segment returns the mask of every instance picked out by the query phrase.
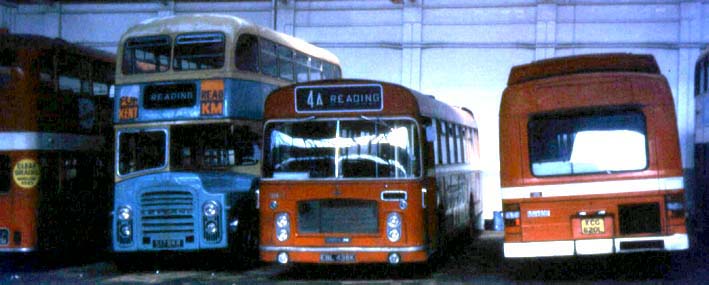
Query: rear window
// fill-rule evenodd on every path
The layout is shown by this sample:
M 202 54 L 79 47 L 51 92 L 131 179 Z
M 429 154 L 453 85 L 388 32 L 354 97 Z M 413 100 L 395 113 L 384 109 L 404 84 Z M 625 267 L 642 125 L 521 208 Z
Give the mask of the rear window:
M 648 157 L 645 118 L 642 112 L 631 110 L 621 110 L 619 111 L 598 111 L 561 114 L 545 114 L 532 117 L 528 126 L 531 168 L 534 176 L 555 176 L 642 170 L 647 167 Z

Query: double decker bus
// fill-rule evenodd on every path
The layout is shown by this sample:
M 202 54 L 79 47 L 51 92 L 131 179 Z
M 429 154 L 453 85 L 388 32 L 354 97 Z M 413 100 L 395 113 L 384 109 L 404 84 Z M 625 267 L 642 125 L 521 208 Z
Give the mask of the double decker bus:
M 538 61 L 512 68 L 500 107 L 500 146 L 502 199 L 505 225 L 504 256 L 509 258 L 623 253 L 627 252 L 684 250 L 688 248 L 688 237 L 685 224 L 684 188 L 674 104 L 670 89 L 655 60 L 651 55 L 618 54 L 591 54 L 556 58 Z
M 264 132 L 263 176 L 260 186 L 259 206 L 261 221 L 260 256 L 262 261 L 281 263 L 405 263 L 424 262 L 451 237 L 458 233 L 481 227 L 479 152 L 476 122 L 472 113 L 466 109 L 450 106 L 434 98 L 395 84 L 375 81 L 342 79 L 304 83 L 285 87 L 272 92 L 267 99 Z
M 52 252 L 65 251 L 71 252 L 105 250 L 108 245 L 107 229 L 111 198 L 112 139 L 113 131 L 111 125 L 112 103 L 109 94 L 114 79 L 115 55 L 70 43 L 63 40 L 36 35 L 2 33 L 0 37 L 0 135 L 0 253 Z
M 277 87 L 300 81 L 340 77 L 339 61 L 332 53 L 287 35 L 255 25 L 237 17 L 221 15 L 181 15 L 147 20 L 129 29 L 120 40 L 116 75 L 115 136 L 116 153 L 115 192 L 112 228 L 113 250 L 119 253 L 119 265 L 131 266 L 130 252 L 185 251 L 211 250 L 237 252 L 251 248 L 250 253 L 256 254 L 258 215 L 255 204 L 255 193 L 260 175 L 261 139 L 264 102 L 268 93 Z
M 709 244 L 706 239 L 707 233 L 709 229 L 709 191 L 707 191 L 709 184 L 709 109 L 709 71 L 709 49 L 706 49 L 699 57 L 695 66 L 695 83 L 694 87 L 695 107 L 694 164 L 694 212 L 692 216 L 695 221 L 693 229 L 696 229 L 696 241 L 705 246 Z

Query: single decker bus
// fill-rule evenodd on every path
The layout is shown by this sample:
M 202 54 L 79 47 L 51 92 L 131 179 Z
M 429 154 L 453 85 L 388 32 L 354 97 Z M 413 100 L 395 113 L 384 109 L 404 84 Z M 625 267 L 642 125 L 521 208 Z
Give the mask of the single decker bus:
M 500 126 L 501 186 L 505 228 L 504 256 L 510 258 L 606 254 L 646 251 L 672 251 L 688 249 L 688 237 L 685 224 L 684 184 L 674 104 L 670 89 L 653 56 L 629 54 L 591 54 L 547 59 L 513 67 L 501 101 Z
M 266 102 L 263 153 L 263 171 L 258 202 L 260 213 L 260 258 L 264 262 L 291 263 L 377 263 L 392 264 L 425 262 L 454 235 L 482 229 L 478 134 L 475 118 L 470 110 L 450 106 L 434 98 L 399 85 L 377 81 L 342 79 L 302 83 L 281 88 L 270 94 Z

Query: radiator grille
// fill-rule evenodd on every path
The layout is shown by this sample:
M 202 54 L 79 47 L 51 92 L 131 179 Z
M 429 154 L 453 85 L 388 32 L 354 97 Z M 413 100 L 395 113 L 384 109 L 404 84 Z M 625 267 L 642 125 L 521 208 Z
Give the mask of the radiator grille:
M 619 205 L 619 228 L 621 234 L 659 233 L 661 230 L 659 205 L 656 203 L 648 203 L 646 204 L 641 204 Z
M 304 201 L 298 202 L 298 229 L 300 233 L 378 233 L 378 210 L 376 201 L 347 199 L 333 199 L 331 200 L 324 200 Z
M 181 191 L 162 191 L 160 192 L 154 192 L 144 193 L 141 197 L 141 222 L 144 235 L 170 233 L 193 233 L 195 225 L 193 214 L 193 198 L 191 192 Z

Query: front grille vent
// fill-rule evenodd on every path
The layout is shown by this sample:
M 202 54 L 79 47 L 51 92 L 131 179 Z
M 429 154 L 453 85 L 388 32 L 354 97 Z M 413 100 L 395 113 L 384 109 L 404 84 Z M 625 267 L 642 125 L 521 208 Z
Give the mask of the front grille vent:
M 302 201 L 298 202 L 298 229 L 300 233 L 378 233 L 378 210 L 376 201 L 348 199 L 330 199 L 328 200 L 322 200 Z
M 186 234 L 194 232 L 193 201 L 192 193 L 185 191 L 162 191 L 160 192 L 154 192 L 144 193 L 141 197 L 141 221 L 144 235 L 168 233 L 184 233 Z

